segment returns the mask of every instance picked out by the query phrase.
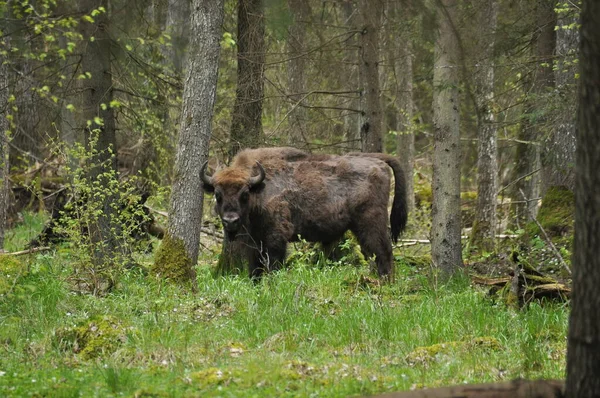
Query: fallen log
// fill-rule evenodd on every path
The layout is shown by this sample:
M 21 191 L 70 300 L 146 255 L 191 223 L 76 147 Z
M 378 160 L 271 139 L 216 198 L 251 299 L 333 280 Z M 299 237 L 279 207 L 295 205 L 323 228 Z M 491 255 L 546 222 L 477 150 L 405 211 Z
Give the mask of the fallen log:
M 510 382 L 464 385 L 431 389 L 426 389 L 414 391 L 389 393 L 372 396 L 378 398 L 559 398 L 564 397 L 564 382 L 557 380 L 536 380 L 532 381 L 519 379 Z

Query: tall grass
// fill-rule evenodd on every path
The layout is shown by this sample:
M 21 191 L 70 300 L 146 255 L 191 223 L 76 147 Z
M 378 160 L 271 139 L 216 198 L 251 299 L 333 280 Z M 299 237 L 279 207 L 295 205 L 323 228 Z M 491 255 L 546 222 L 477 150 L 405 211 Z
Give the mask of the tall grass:
M 190 295 L 177 286 L 151 279 L 136 270 L 127 271 L 112 292 L 101 298 L 74 293 L 69 280 L 69 253 L 58 252 L 30 256 L 26 261 L 29 272 L 19 283 L 19 289 L 0 299 L 0 396 L 344 396 L 468 382 L 498 381 L 519 378 L 561 378 L 564 374 L 565 342 L 568 309 L 562 304 L 534 303 L 519 312 L 506 307 L 472 284 L 465 275 L 443 285 L 435 283 L 426 271 L 399 264 L 395 283 L 379 286 L 364 268 L 302 264 L 268 276 L 258 285 L 243 277 L 212 278 L 208 266 L 198 266 L 198 294 Z M 57 337 L 66 329 L 85 324 L 99 316 L 109 316 L 123 324 L 123 332 L 114 348 L 87 359 L 73 347 L 61 345 Z M 202 258 L 200 264 L 212 263 L 212 258 Z

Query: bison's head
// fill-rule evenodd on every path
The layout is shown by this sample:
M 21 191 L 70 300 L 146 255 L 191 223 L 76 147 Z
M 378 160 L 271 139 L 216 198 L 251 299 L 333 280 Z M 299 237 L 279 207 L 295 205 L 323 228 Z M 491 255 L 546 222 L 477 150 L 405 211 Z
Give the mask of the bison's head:
M 207 161 L 202 165 L 201 173 L 204 191 L 215 194 L 216 204 L 215 208 L 222 222 L 225 232 L 230 240 L 234 240 L 239 231 L 246 225 L 249 212 L 250 194 L 262 187 L 265 176 L 265 172 L 260 163 L 256 162 L 258 173 L 257 175 L 252 175 L 252 170 L 230 167 L 224 169 L 217 172 L 212 176 L 206 174 Z

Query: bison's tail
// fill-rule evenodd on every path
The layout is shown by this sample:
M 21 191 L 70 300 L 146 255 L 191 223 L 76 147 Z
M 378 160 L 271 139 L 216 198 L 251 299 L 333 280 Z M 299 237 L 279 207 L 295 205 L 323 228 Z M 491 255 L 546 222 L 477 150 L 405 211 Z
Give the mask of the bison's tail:
M 394 197 L 390 217 L 391 237 L 394 243 L 396 243 L 400 234 L 406 228 L 408 216 L 406 185 L 405 173 L 398 159 L 390 155 L 379 153 L 353 153 L 349 155 L 377 158 L 385 162 L 393 170 L 395 181 Z

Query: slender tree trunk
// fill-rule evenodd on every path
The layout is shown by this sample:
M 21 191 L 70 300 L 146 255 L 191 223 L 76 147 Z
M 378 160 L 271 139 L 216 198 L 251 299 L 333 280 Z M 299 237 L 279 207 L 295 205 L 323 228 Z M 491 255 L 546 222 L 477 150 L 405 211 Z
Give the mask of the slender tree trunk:
M 544 143 L 542 162 L 542 186 L 544 195 L 550 187 L 564 187 L 573 192 L 575 187 L 575 171 L 574 167 L 576 146 L 576 95 L 574 95 L 577 84 L 575 77 L 577 70 L 576 64 L 579 36 L 576 26 L 577 18 L 572 12 L 563 16 L 557 21 L 556 38 L 556 60 L 554 74 L 556 85 L 556 89 L 561 101 L 561 108 L 550 134 Z
M 341 81 L 346 84 L 345 88 L 349 91 L 358 89 L 358 65 L 357 53 L 354 49 L 357 45 L 358 40 L 355 34 L 351 34 L 346 41 L 348 49 L 343 60 L 344 68 L 340 71 L 341 77 Z M 361 146 L 360 127 L 360 120 L 358 112 L 346 111 L 343 117 L 345 139 L 348 149 L 354 151 L 360 150 Z M 357 25 L 357 11 L 355 1 L 342 1 L 340 7 L 342 11 L 342 17 L 344 21 L 344 26 L 355 27 L 358 29 Z M 348 109 L 360 109 L 360 100 L 357 98 L 348 101 Z
M 458 60 L 459 50 L 454 21 L 456 21 L 457 0 L 441 0 L 438 10 L 438 33 L 435 44 L 434 85 L 434 143 L 432 188 L 433 194 L 431 239 L 432 243 L 432 261 L 444 274 L 451 274 L 462 264 L 460 206 L 460 164 L 459 97 L 458 93 L 459 75 Z
M 224 0 L 193 0 L 191 12 L 189 53 L 184 83 L 183 104 L 175 164 L 175 180 L 172 188 L 169 223 L 167 233 L 157 253 L 152 271 L 175 281 L 193 281 L 195 277 L 195 267 L 198 257 L 203 204 L 203 194 L 200 171 L 202 164 L 207 158 L 212 128 L 213 108 L 215 102 L 224 8 Z
M 233 157 L 240 149 L 259 146 L 262 139 L 262 111 L 264 83 L 265 43 L 264 37 L 265 23 L 263 4 L 263 0 L 238 0 L 238 59 L 236 99 L 233 112 L 231 131 L 229 156 Z
M 541 173 L 537 172 L 541 169 L 541 148 L 539 144 L 542 138 L 542 132 L 546 119 L 544 115 L 538 116 L 543 106 L 547 92 L 554 86 L 554 75 L 552 69 L 552 60 L 555 43 L 555 25 L 554 0 L 537 0 L 536 7 L 536 30 L 533 38 L 534 48 L 534 61 L 536 65 L 531 81 L 532 85 L 525 103 L 525 113 L 528 120 L 523 120 L 519 134 L 519 139 L 522 143 L 517 147 L 516 172 L 516 178 L 530 176 L 526 178 L 522 178 L 515 186 L 515 199 L 522 200 L 518 191 L 522 190 L 529 201 L 526 209 L 519 210 L 520 216 L 536 216 L 538 209 L 538 199 L 540 195 L 540 189 Z
M 4 61 L 3 57 L 0 57 L 0 146 L 0 252 L 4 247 L 5 233 L 7 228 L 7 224 L 9 205 L 9 156 L 8 149 L 9 133 L 10 127 L 8 118 L 9 112 L 9 86 L 8 69 Z
M 477 202 L 475 218 L 471 239 L 473 245 L 487 251 L 493 251 L 495 244 L 497 195 L 498 188 L 497 131 L 494 122 L 494 113 L 492 107 L 492 103 L 494 95 L 494 56 L 495 36 L 498 8 L 498 0 L 486 0 L 479 4 L 478 17 L 479 25 L 477 32 L 480 40 L 477 47 L 477 53 L 475 77 L 478 137 L 477 190 Z
M 383 116 L 379 77 L 379 52 L 380 30 L 383 6 L 381 1 L 358 0 L 361 22 L 361 33 L 359 39 L 359 53 L 358 57 L 359 67 L 359 77 L 361 92 L 360 102 L 361 116 L 361 125 L 360 129 L 361 139 L 361 151 L 366 152 L 383 152 Z
M 600 311 L 600 292 L 598 288 L 600 284 L 600 172 L 600 76 L 600 3 L 592 0 L 584 0 L 581 18 L 581 73 L 577 141 L 575 235 L 573 259 L 573 289 L 571 299 L 567 353 L 567 371 L 566 398 L 583 398 L 600 396 Z
M 80 21 L 79 30 L 84 40 L 82 44 L 81 71 L 91 77 L 82 80 L 82 118 L 85 123 L 79 127 L 85 132 L 84 137 L 86 150 L 92 155 L 87 170 L 89 182 L 108 189 L 111 177 L 106 173 L 117 172 L 116 154 L 117 150 L 114 112 L 110 104 L 112 100 L 111 41 L 109 34 L 109 17 L 106 10 L 94 16 L 94 22 Z M 102 210 L 94 224 L 90 226 L 90 237 L 93 249 L 93 264 L 98 270 L 116 261 L 117 253 L 124 254 L 124 248 L 119 239 L 120 226 L 114 205 L 115 199 L 112 194 L 91 196 L 88 201 L 99 201 L 98 205 Z M 108 11 L 108 0 L 83 0 L 78 3 L 81 14 L 89 15 L 94 9 L 101 7 Z
M 388 41 L 391 48 L 393 74 L 395 79 L 395 124 L 394 129 L 397 133 L 396 152 L 401 163 L 406 176 L 406 189 L 408 212 L 412 211 L 415 205 L 414 194 L 414 183 L 413 179 L 414 169 L 415 139 L 413 122 L 414 114 L 413 85 L 413 54 L 411 37 L 412 31 L 405 27 L 400 27 L 400 32 Z M 400 2 L 391 2 L 390 19 L 395 23 L 405 22 L 405 26 L 409 25 L 406 11 Z
M 304 53 L 306 49 L 305 39 L 307 32 L 306 26 L 311 14 L 310 6 L 307 0 L 288 0 L 288 6 L 291 12 L 293 20 L 288 32 L 287 47 L 287 55 L 289 59 L 288 68 L 288 80 L 289 98 L 291 102 L 291 109 L 288 117 L 289 131 L 287 139 L 288 144 L 294 146 L 302 146 L 301 144 L 306 142 L 306 133 L 307 119 L 306 110 L 303 106 L 303 101 L 306 91 L 306 77 L 305 73 L 306 65 L 306 57 Z
M 166 49 L 166 54 L 169 60 L 172 61 L 174 70 L 177 74 L 183 73 L 183 66 L 186 65 L 186 58 L 190 26 L 189 20 L 191 0 L 168 0 L 167 4 L 166 21 L 166 28 L 170 33 L 172 41 L 172 45 Z

